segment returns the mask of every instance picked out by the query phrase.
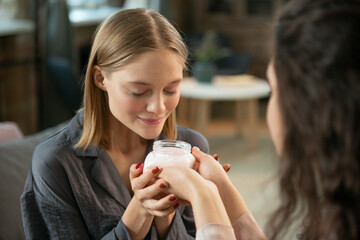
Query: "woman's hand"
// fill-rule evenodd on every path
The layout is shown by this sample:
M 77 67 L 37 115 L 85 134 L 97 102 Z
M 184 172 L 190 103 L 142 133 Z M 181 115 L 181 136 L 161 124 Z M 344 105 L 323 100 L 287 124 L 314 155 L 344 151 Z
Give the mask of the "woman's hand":
M 175 166 L 177 167 L 165 167 L 158 177 L 166 181 L 169 185 L 167 190 L 172 193 L 176 194 L 180 199 L 184 199 L 190 202 L 192 206 L 197 228 L 209 223 L 225 224 L 230 225 L 230 222 L 216 186 L 210 181 L 203 178 L 199 173 L 192 169 L 185 167 Z
M 223 167 L 219 162 L 218 157 L 216 154 L 212 156 L 211 156 L 200 151 L 198 147 L 193 147 L 192 152 L 192 153 L 196 160 L 198 166 L 197 167 L 197 172 L 206 179 L 211 181 L 212 182 L 219 188 L 221 187 L 224 182 L 226 182 L 230 181 L 226 173 L 230 169 L 230 165 L 226 163 Z
M 231 166 L 230 164 L 225 164 L 224 166 L 223 164 L 223 169 L 227 172 L 230 170 Z M 216 161 L 220 162 L 219 159 L 218 155 L 217 154 L 213 154 L 213 156 L 212 156 Z
M 168 187 L 168 183 L 160 179 L 155 179 L 162 170 L 158 167 L 154 167 L 152 170 L 142 174 L 144 164 L 142 163 L 137 165 L 133 164 L 130 168 L 130 179 L 131 185 L 134 195 L 123 215 L 122 220 L 128 231 L 132 239 L 144 239 L 152 224 L 155 216 L 160 217 L 167 216 L 173 213 L 177 207 L 177 198 L 174 194 L 170 194 L 163 197 L 159 197 L 159 194 Z
M 182 205 L 192 201 L 195 193 L 200 189 L 205 189 L 210 188 L 217 191 L 216 185 L 200 176 L 195 170 L 187 167 L 175 166 L 173 167 L 167 167 L 162 170 L 162 172 L 157 176 L 169 184 L 166 190 L 167 192 L 175 194 L 179 199 Z
M 161 173 L 162 169 L 158 167 L 154 167 L 152 170 L 142 174 L 143 167 L 143 163 L 137 165 L 133 164 L 130 169 L 130 178 L 132 189 L 134 193 L 134 197 L 140 204 L 141 202 L 141 207 L 153 216 L 158 216 L 160 217 L 168 215 L 175 211 L 177 202 L 177 197 L 173 194 L 163 194 L 163 192 L 169 185 L 163 180 L 155 178 Z

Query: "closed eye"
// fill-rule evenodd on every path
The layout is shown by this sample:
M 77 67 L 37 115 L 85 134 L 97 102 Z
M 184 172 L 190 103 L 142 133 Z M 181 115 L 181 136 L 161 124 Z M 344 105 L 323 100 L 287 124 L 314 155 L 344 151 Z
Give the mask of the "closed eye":
M 176 94 L 177 92 L 178 91 L 174 91 L 164 90 L 164 92 L 165 94 L 170 96 Z
M 131 92 L 131 95 L 136 98 L 140 97 L 146 94 L 148 92 L 139 93 Z

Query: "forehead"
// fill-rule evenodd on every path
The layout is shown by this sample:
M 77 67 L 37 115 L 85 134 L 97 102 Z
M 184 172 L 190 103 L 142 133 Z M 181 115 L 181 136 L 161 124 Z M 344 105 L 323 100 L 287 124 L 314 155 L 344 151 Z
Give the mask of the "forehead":
M 139 54 L 131 61 L 127 65 L 129 66 L 139 64 L 157 66 L 161 63 L 163 63 L 167 62 L 179 64 L 183 66 L 184 68 L 185 64 L 185 63 L 182 59 L 179 54 L 172 50 L 167 48 L 161 48 L 163 49 L 153 50 L 147 51 Z
M 156 81 L 160 80 L 163 81 L 165 80 L 170 82 L 182 78 L 184 63 L 180 56 L 173 51 L 166 49 L 159 49 L 161 50 L 148 51 L 138 55 L 135 59 L 130 62 L 117 70 L 111 75 L 120 77 L 125 80 L 132 81 Z

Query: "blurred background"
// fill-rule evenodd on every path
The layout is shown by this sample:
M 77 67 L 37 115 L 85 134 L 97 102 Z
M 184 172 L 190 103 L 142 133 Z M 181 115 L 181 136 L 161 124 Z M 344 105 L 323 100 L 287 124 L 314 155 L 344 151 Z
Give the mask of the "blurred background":
M 46 0 L 0 0 L 0 122 L 11 122 L 16 124 L 21 136 L 30 136 L 69 120 L 81 106 L 83 76 L 91 45 L 93 34 L 99 22 L 114 12 L 121 9 L 141 7 L 154 9 L 169 19 L 181 33 L 190 50 L 190 71 L 184 74 L 192 76 L 193 63 L 197 61 L 194 52 L 208 32 L 216 33 L 216 45 L 227 50 L 226 56 L 216 60 L 218 74 L 227 75 L 249 74 L 261 78 L 266 78 L 266 69 L 269 58 L 273 21 L 280 7 L 285 4 L 286 0 Z M 212 153 L 218 153 L 221 161 L 232 163 L 232 168 L 229 173 L 236 186 L 242 194 L 262 227 L 264 227 L 268 215 L 276 205 L 276 178 L 277 158 L 269 134 L 265 119 L 268 97 L 261 97 L 255 112 L 258 117 L 256 128 L 258 137 L 256 145 L 249 146 L 246 138 L 234 130 L 240 124 L 245 130 L 249 123 L 245 121 L 241 123 L 235 121 L 234 101 L 213 101 L 211 105 L 210 118 L 207 126 L 202 133 L 208 138 Z M 187 119 L 181 119 L 178 124 L 192 127 Z
M 218 33 L 221 45 L 246 57 L 238 68 L 234 65 L 228 72 L 236 74 L 238 70 L 264 78 L 269 55 L 269 47 L 272 29 L 272 21 L 279 8 L 286 0 L 106 0 L 0 0 L 0 121 L 15 121 L 25 135 L 31 134 L 43 129 L 54 125 L 70 118 L 79 107 L 81 103 L 81 96 L 82 76 L 84 72 L 94 31 L 101 20 L 119 9 L 139 7 L 152 8 L 167 17 L 183 35 L 189 46 L 193 47 L 199 37 L 205 32 L 211 30 Z M 227 112 L 227 106 L 218 107 L 214 104 L 216 115 L 230 115 L 231 111 Z M 217 110 L 223 110 L 225 114 L 219 114 Z M 190 63 L 194 60 L 190 57 Z

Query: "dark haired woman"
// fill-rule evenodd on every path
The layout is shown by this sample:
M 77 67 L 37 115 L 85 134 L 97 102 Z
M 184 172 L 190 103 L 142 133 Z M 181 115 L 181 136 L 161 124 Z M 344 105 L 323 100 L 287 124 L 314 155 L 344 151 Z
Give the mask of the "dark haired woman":
M 301 222 L 300 239 L 310 239 L 353 240 L 360 239 L 360 43 L 360 0 L 294 0 L 286 7 L 280 16 L 276 29 L 273 50 L 273 56 L 268 68 L 268 78 L 272 93 L 268 106 L 267 119 L 271 135 L 277 152 L 281 157 L 279 173 L 281 194 L 281 205 L 269 222 L 270 231 L 268 235 L 269 239 L 283 239 L 285 233 L 294 220 Z M 245 204 L 218 163 L 212 157 L 194 149 L 193 153 L 200 163 L 199 174 L 191 170 L 170 168 L 164 169 L 160 176 L 170 184 L 170 190 L 178 196 L 192 202 L 198 231 L 197 238 L 202 239 L 228 239 L 236 235 L 237 239 L 260 239 L 265 238 L 248 211 Z M 220 209 L 219 213 L 212 211 L 198 211 L 211 208 Z M 212 201 L 207 196 L 218 195 L 218 190 L 221 199 L 214 197 Z

